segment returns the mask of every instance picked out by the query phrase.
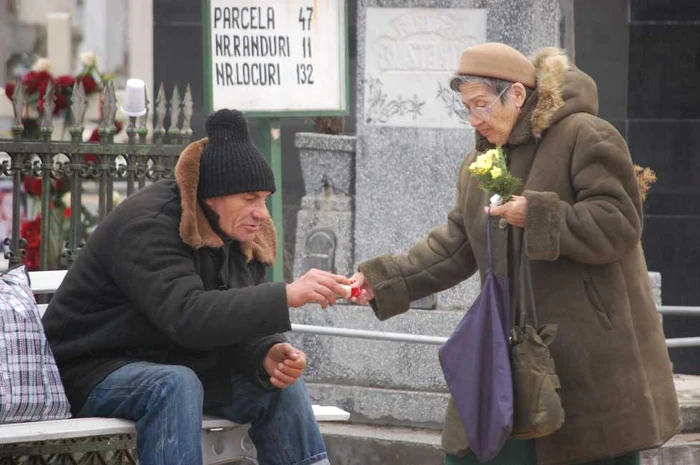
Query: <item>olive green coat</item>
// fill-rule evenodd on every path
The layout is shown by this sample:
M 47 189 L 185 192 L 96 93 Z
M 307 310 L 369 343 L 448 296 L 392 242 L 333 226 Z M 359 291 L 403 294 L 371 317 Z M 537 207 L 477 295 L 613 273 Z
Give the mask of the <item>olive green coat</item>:
M 668 354 L 652 294 L 640 240 L 642 225 L 642 206 L 630 155 L 623 139 L 611 125 L 597 117 L 598 101 L 594 80 L 570 65 L 560 49 L 546 48 L 532 58 L 538 73 L 537 90 L 527 99 L 506 147 L 511 172 L 525 180 L 524 195 L 527 199 L 527 219 L 524 231 L 540 323 L 558 324 L 557 338 L 551 347 L 562 386 L 561 393 L 566 415 L 565 425 L 553 435 L 535 441 L 538 465 L 569 464 L 659 446 L 680 430 L 679 411 Z M 486 262 L 486 217 L 487 194 L 481 191 L 466 169 L 479 152 L 475 151 L 466 157 L 458 177 L 456 205 L 448 215 L 447 223 L 434 229 L 404 255 L 378 257 L 360 264 L 377 298 L 371 303 L 379 319 L 385 319 L 409 310 L 409 302 L 451 287 L 480 271 L 483 278 Z M 508 258 L 519 252 L 516 244 L 523 229 L 508 227 L 493 218 L 495 273 L 508 276 Z M 455 407 L 450 402 L 443 431 L 443 448 L 452 455 L 465 455 L 469 448 Z M 491 148 L 486 140 L 477 136 L 477 151 Z

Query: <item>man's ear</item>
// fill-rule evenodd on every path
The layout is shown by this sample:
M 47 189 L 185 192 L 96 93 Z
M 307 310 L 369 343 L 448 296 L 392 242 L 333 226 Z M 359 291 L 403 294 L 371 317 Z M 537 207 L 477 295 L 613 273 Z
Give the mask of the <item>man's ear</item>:
M 212 210 L 213 210 L 214 203 L 212 198 L 205 198 L 207 199 L 203 199 L 203 201 L 206 206 Z

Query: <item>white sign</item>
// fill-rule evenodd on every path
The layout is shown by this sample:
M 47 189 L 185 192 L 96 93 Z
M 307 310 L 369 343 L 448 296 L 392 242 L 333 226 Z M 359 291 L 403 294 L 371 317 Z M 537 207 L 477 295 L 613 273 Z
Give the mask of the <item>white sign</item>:
M 465 123 L 452 110 L 452 92 L 449 87 L 449 80 L 456 70 L 462 51 L 466 48 L 486 41 L 487 9 L 387 8 L 368 8 L 366 22 L 366 52 L 364 106 L 364 123 L 372 125 L 421 127 L 467 127 Z
M 247 112 L 280 114 L 290 112 L 346 112 L 346 53 L 345 0 L 210 0 L 204 14 L 208 16 L 210 48 L 206 61 L 209 70 L 211 91 L 210 96 L 213 109 L 232 108 Z

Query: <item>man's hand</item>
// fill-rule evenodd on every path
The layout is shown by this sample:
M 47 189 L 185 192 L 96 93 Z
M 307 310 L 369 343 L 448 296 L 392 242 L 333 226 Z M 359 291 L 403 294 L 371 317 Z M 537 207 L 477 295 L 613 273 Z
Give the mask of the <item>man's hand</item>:
M 361 289 L 361 293 L 351 299 L 351 300 L 361 304 L 366 305 L 369 301 L 374 299 L 375 297 L 374 293 L 369 284 L 366 280 L 365 276 L 362 272 L 358 272 L 349 279 L 352 288 L 357 288 Z
M 525 227 L 527 216 L 527 198 L 522 196 L 513 195 L 511 200 L 499 206 L 490 206 L 490 216 L 501 216 L 510 224 L 521 228 Z M 489 207 L 485 207 L 485 212 L 489 213 Z
M 292 283 L 287 285 L 287 303 L 289 307 L 300 307 L 308 303 L 313 302 L 320 304 L 324 309 L 329 305 L 334 305 L 336 297 L 341 297 L 346 295 L 346 291 L 341 287 L 341 284 L 349 284 L 348 277 L 333 274 L 325 271 L 315 269 L 311 269 L 304 275 Z
M 304 353 L 287 343 L 279 343 L 272 346 L 264 358 L 263 365 L 266 371 L 270 376 L 270 381 L 272 385 L 280 389 L 284 389 L 295 383 L 302 375 L 306 367 L 306 357 Z

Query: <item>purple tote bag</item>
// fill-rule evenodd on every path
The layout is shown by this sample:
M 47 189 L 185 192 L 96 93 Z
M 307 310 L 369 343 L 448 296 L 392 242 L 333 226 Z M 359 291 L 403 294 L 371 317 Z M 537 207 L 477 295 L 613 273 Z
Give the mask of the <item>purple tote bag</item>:
M 485 283 L 479 296 L 439 352 L 439 360 L 449 389 L 453 397 L 471 449 L 480 462 L 489 461 L 497 455 L 511 434 L 513 421 L 513 392 L 508 342 L 510 310 L 509 288 L 508 281 L 495 275 L 492 270 L 491 221 L 488 221 L 488 266 Z

